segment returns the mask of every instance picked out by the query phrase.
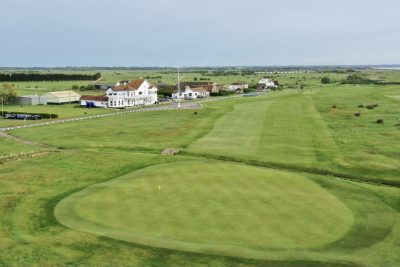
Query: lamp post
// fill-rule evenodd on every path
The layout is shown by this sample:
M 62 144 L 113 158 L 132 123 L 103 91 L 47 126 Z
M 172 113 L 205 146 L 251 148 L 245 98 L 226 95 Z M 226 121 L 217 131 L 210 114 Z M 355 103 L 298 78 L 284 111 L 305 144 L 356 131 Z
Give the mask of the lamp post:
M 1 98 L 2 108 L 2 117 L 4 117 L 4 101 L 3 97 L 0 97 Z
M 180 108 L 181 107 L 180 96 L 180 83 L 184 76 L 183 74 L 181 77 L 180 73 L 180 69 L 178 66 L 177 70 L 178 68 L 178 74 L 177 78 L 178 82 L 178 91 L 177 98 L 178 106 L 176 107 Z

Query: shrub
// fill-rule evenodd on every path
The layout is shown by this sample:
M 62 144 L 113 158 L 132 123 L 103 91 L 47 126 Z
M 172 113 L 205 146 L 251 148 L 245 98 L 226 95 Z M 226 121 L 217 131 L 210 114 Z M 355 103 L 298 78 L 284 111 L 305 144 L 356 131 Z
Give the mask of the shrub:
M 196 115 L 199 113 L 196 111 L 195 110 L 193 114 Z
M 222 91 L 218 92 L 212 92 L 211 91 L 210 96 L 225 96 L 235 94 L 235 92 L 229 91 Z
M 365 105 L 362 104 L 358 105 L 358 108 L 364 108 L 364 106 Z
M 360 117 L 361 115 L 361 113 L 359 112 L 357 112 L 353 114 L 357 117 Z
M 251 93 L 256 91 L 256 89 L 252 88 L 247 88 L 242 91 L 245 93 Z
M 332 105 L 332 108 L 335 109 L 338 107 L 336 105 Z
M 329 77 L 326 76 L 321 79 L 321 83 L 325 84 L 329 84 L 331 81 Z
M 344 84 L 372 84 L 376 83 L 376 81 L 369 79 L 367 75 L 362 73 L 355 73 L 355 74 L 348 75 L 346 79 L 341 82 Z
M 381 119 L 377 119 L 376 122 L 376 123 L 381 124 L 385 123 L 384 122 L 384 119 L 380 118 Z
M 374 106 L 372 105 L 367 105 L 366 108 L 369 109 L 374 109 Z

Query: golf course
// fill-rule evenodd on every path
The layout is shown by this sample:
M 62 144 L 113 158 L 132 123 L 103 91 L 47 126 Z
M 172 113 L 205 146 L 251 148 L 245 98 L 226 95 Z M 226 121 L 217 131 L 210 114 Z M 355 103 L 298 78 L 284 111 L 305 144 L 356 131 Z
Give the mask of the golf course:
M 0 155 L 47 152 L 43 155 L 8 161 L 0 165 L 0 266 L 19 265 L 49 266 L 59 264 L 71 266 L 160 266 L 399 266 L 400 259 L 400 87 L 396 85 L 352 85 L 336 83 L 321 85 L 312 78 L 303 93 L 293 89 L 272 92 L 252 97 L 239 96 L 202 102 L 199 110 L 183 109 L 129 113 L 117 116 L 12 130 L 8 134 L 33 143 L 29 145 L 0 137 Z M 177 149 L 177 155 L 165 155 L 165 149 Z

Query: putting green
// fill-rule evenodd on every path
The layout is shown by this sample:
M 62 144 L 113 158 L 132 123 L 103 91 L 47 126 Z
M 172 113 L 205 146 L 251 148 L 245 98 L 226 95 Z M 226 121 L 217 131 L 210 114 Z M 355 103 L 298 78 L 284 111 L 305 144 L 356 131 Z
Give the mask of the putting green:
M 253 251 L 262 251 L 268 249 L 299 249 L 322 246 L 343 237 L 353 224 L 353 216 L 351 210 L 330 193 L 311 180 L 299 174 L 207 160 L 193 160 L 157 165 L 140 170 L 102 184 L 95 185 L 62 200 L 55 209 L 55 214 L 58 221 L 71 228 L 127 241 L 160 247 L 190 251 L 248 255 Z

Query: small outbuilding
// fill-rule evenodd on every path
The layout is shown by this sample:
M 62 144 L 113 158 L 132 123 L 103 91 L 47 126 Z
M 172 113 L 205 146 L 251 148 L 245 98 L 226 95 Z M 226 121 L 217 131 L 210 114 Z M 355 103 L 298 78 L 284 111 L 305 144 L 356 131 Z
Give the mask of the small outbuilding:
M 54 92 L 49 92 L 43 95 L 41 98 L 43 98 L 43 103 L 45 99 L 46 104 L 63 104 L 79 102 L 81 97 L 82 96 L 73 91 L 56 91 Z
M 172 94 L 172 98 L 175 99 L 188 99 L 205 98 L 210 96 L 210 94 L 207 88 L 203 87 L 189 88 L 191 87 L 187 86 L 184 91 L 179 92 L 175 92 Z
M 39 105 L 40 103 L 40 96 L 36 95 L 25 95 L 23 96 L 19 96 L 18 99 L 18 104 L 21 105 Z
M 115 84 L 117 83 L 94 83 L 93 85 L 95 89 L 102 90 L 106 91 L 107 90 L 117 85 Z
M 81 106 L 90 107 L 96 107 L 107 108 L 108 106 L 108 99 L 110 99 L 106 96 L 87 95 L 85 95 L 80 98 L 80 102 Z
M 228 91 L 239 93 L 243 93 L 245 89 L 247 89 L 249 88 L 249 84 L 244 82 L 237 82 L 230 84 L 228 87 Z

